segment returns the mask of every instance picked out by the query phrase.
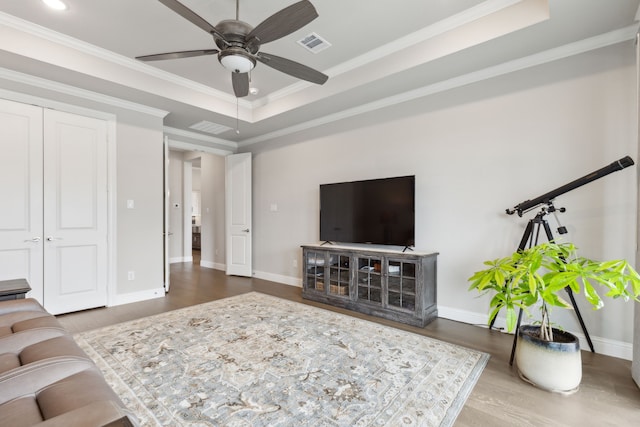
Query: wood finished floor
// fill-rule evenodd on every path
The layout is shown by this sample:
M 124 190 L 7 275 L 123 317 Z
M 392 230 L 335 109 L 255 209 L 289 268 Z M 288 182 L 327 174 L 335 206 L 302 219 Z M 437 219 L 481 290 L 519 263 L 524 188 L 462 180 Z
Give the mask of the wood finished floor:
M 59 316 L 59 321 L 72 332 L 80 332 L 163 312 L 253 291 L 269 294 L 294 301 L 325 308 L 489 353 L 491 358 L 456 421 L 458 427 L 479 426 L 640 426 L 640 390 L 631 377 L 631 363 L 628 361 L 583 351 L 583 380 L 579 391 L 571 396 L 561 396 L 538 390 L 519 379 L 515 368 L 510 367 L 508 362 L 512 340 L 511 336 L 479 327 L 438 318 L 424 328 L 413 327 L 348 311 L 318 303 L 303 300 L 299 288 L 258 279 L 227 276 L 220 271 L 199 267 L 198 262 L 171 265 L 171 288 L 166 297 L 137 303 L 91 310 Z

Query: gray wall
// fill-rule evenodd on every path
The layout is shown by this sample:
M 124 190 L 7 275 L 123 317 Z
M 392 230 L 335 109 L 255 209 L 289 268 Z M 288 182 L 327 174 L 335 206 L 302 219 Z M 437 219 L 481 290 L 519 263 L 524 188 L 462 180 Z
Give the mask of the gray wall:
M 118 114 L 117 138 L 117 294 L 126 294 L 158 289 L 163 287 L 163 171 L 162 119 L 124 113 Z M 126 200 L 135 200 L 135 209 L 126 209 Z M 131 281 L 127 280 L 127 271 L 135 271 L 135 280 Z
M 626 155 L 636 156 L 637 146 L 635 81 L 634 43 L 628 42 L 489 80 L 341 122 L 301 135 L 291 135 L 254 154 L 254 268 L 257 276 L 301 283 L 301 244 L 318 242 L 318 185 L 324 183 L 416 174 L 416 250 L 439 252 L 438 301 L 441 316 L 474 323 L 485 323 L 489 300 L 468 292 L 467 278 L 482 267 L 482 261 L 507 255 L 516 248 L 531 213 L 522 218 L 505 215 L 505 209 L 554 189 Z M 616 173 L 559 197 L 556 204 L 567 208 L 560 221 L 570 230 L 565 239 L 576 243 L 586 257 L 635 259 L 636 237 L 636 171 L 632 168 Z M 633 304 L 608 300 L 604 309 L 596 312 L 581 304 L 591 335 L 600 338 L 596 344 L 612 353 L 631 353 Z M 553 319 L 572 331 L 580 331 L 572 312 L 556 311 Z M 270 204 L 278 204 L 278 212 L 270 211 Z M 550 217 L 552 228 L 558 227 Z

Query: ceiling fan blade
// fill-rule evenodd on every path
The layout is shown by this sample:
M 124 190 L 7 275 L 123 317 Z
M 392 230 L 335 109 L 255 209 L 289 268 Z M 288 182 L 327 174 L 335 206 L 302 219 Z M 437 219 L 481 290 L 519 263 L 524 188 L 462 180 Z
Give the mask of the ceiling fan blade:
M 236 97 L 239 98 L 247 96 L 249 92 L 249 77 L 248 73 L 237 73 L 233 72 L 232 75 L 232 83 L 234 91 Z
M 145 61 L 152 61 L 161 60 L 176 59 L 193 57 L 218 54 L 219 50 L 215 49 L 206 49 L 202 50 L 181 51 L 139 56 L 134 59 Z
M 177 0 L 157 0 L 175 12 L 195 25 L 199 27 L 208 33 L 217 36 L 226 42 L 225 37 L 212 25 L 193 11 L 185 6 Z
M 261 45 L 278 39 L 287 35 L 303 27 L 319 16 L 314 6 L 308 0 L 302 0 L 279 11 L 269 17 L 259 24 L 246 36 L 246 40 L 256 37 L 259 41 Z
M 259 61 L 277 70 L 297 78 L 321 85 L 327 81 L 328 76 L 307 66 L 291 60 L 266 53 L 260 52 L 254 57 Z

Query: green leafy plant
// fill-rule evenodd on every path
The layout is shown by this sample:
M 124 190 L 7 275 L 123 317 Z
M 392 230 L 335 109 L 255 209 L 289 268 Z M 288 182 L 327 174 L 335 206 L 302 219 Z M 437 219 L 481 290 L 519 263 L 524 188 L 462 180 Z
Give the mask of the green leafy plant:
M 600 309 L 604 304 L 594 284 L 598 285 L 606 291 L 605 297 L 640 300 L 640 276 L 625 260 L 597 261 L 578 256 L 574 245 L 570 243 L 556 243 L 550 242 L 540 244 L 527 249 L 517 251 L 508 257 L 485 262 L 489 268 L 476 272 L 468 279 L 471 283 L 469 290 L 477 290 L 482 294 L 494 292 L 490 305 L 489 324 L 493 321 L 503 308 L 506 312 L 507 331 L 511 332 L 515 329 L 517 321 L 516 309 L 522 309 L 528 313 L 527 308 L 539 303 L 541 311 L 540 338 L 547 341 L 553 341 L 552 324 L 549 317 L 551 307 L 572 308 L 572 306 L 559 295 L 568 287 L 576 294 L 582 293 L 594 309 Z

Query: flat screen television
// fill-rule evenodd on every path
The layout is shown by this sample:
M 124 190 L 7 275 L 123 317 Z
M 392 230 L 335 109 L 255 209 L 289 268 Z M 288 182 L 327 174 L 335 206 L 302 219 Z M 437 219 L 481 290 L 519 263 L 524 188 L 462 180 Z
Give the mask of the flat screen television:
M 320 240 L 327 242 L 382 244 L 380 245 L 415 246 L 415 175 L 389 178 L 327 184 L 320 185 Z

